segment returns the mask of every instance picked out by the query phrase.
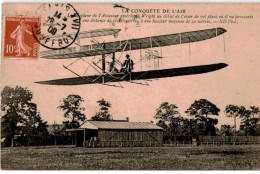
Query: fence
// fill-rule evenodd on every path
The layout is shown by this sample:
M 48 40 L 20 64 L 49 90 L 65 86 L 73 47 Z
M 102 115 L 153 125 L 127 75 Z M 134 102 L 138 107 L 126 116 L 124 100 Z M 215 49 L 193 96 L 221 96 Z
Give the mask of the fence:
M 54 136 L 50 135 L 52 136 L 32 136 L 28 137 L 24 136 L 15 136 L 13 142 L 13 146 L 34 146 L 51 145 L 71 145 L 75 144 L 75 138 L 72 136 L 63 135 L 59 136 Z
M 89 147 L 146 147 L 169 146 L 180 146 L 203 145 L 260 145 L 260 136 L 200 136 L 196 137 L 186 136 L 178 136 L 174 137 L 164 137 L 164 143 L 162 144 L 156 141 L 86 141 L 80 144 L 80 146 Z M 32 136 L 28 137 L 22 136 L 16 136 L 13 141 L 13 146 L 31 146 L 54 145 L 75 145 L 76 141 L 74 136 L 66 135 L 59 136 L 49 136 L 45 137 L 39 136 Z
M 259 145 L 260 143 L 260 136 L 201 136 L 200 135 L 198 144 L 201 145 Z
M 159 143 L 156 141 L 87 141 L 83 142 L 83 147 L 156 147 L 163 146 L 163 144 Z
M 260 143 L 260 136 L 199 136 L 195 137 L 189 136 L 174 136 L 170 137 L 168 136 L 164 136 L 164 146 L 180 146 L 199 145 L 259 145 Z
M 190 136 L 164 136 L 163 139 L 164 145 L 167 146 L 188 146 L 194 144 L 196 145 L 197 141 L 198 140 L 194 137 Z

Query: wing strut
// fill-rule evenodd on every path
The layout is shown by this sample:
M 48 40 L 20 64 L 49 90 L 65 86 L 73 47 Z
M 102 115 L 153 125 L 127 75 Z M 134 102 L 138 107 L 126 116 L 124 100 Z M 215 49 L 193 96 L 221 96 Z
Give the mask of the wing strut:
M 141 72 L 142 70 L 142 51 L 141 47 L 142 43 L 138 44 L 140 45 L 140 58 L 141 68 Z
M 191 63 L 191 49 L 190 42 L 189 43 L 189 59 Z M 190 41 L 190 37 L 188 37 L 189 41 Z
M 181 62 L 181 68 L 182 66 L 182 44 L 181 40 L 182 42 L 181 38 L 181 34 L 179 34 L 180 36 L 180 52 L 181 58 L 180 56 Z
M 105 71 L 105 54 L 103 54 L 102 57 L 102 82 L 104 85 L 105 81 L 104 77 Z
M 122 55 L 125 50 L 128 43 L 128 39 L 125 43 L 125 44 L 122 51 L 121 52 L 120 57 L 119 55 L 118 61 L 121 59 Z M 121 47 L 121 43 L 120 41 L 120 45 Z
M 223 40 L 224 52 L 224 58 L 226 58 L 225 47 L 225 35 L 223 33 Z

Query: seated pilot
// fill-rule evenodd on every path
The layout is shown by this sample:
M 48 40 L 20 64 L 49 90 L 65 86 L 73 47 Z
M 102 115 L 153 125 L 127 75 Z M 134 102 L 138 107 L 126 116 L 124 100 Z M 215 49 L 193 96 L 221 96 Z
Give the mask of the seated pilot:
M 122 67 L 120 71 L 120 72 L 124 72 L 127 73 L 127 72 L 131 73 L 134 68 L 134 63 L 132 59 L 130 59 L 130 55 L 128 54 L 126 54 L 126 59 L 122 65 Z

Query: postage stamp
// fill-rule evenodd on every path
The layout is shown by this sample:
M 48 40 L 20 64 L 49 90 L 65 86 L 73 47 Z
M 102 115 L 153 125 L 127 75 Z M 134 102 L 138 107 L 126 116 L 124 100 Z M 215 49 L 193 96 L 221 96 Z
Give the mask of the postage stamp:
M 39 25 L 39 18 L 35 17 L 6 17 L 5 20 L 5 37 L 4 46 L 3 53 L 4 51 L 3 57 L 6 58 L 26 58 L 37 59 L 38 57 L 39 48 L 39 44 L 35 38 L 33 37 L 39 38 L 37 33 L 34 37 L 32 32 L 32 27 L 35 26 Z
M 42 14 L 41 18 L 41 22 L 40 25 L 34 27 L 33 30 L 33 36 L 34 34 L 36 40 L 44 47 L 50 49 L 57 50 L 66 48 L 73 44 L 77 37 L 80 30 L 80 16 L 74 7 L 70 4 L 42 4 L 37 11 L 37 14 Z

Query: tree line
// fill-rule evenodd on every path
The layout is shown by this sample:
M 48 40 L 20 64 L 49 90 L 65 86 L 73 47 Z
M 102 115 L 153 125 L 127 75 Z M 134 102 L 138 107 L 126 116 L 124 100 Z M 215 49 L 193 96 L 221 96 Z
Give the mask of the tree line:
M 163 102 L 157 109 L 154 117 L 157 121 L 156 124 L 164 129 L 165 133 L 171 136 L 184 136 L 207 135 L 223 135 L 227 136 L 234 135 L 259 135 L 260 124 L 260 112 L 259 107 L 253 106 L 247 108 L 243 106 L 231 105 L 227 105 L 224 111 L 227 117 L 231 117 L 234 118 L 234 125 L 229 125 L 227 124 L 221 125 L 220 130 L 215 126 L 219 123 L 217 118 L 212 118 L 212 116 L 219 116 L 220 109 L 216 105 L 205 99 L 201 99 L 196 101 L 185 111 L 186 117 L 181 115 L 176 104 L 171 104 L 167 102 Z M 28 145 L 30 141 L 30 137 L 34 135 L 39 136 L 48 136 L 48 126 L 47 122 L 42 120 L 41 116 L 36 103 L 32 102 L 33 96 L 32 92 L 28 89 L 23 87 L 17 86 L 14 88 L 7 86 L 1 91 L 1 133 L 3 138 L 4 136 L 9 143 L 9 145 L 15 134 L 28 137 Z M 66 128 L 79 128 L 87 119 L 86 115 L 82 112 L 86 109 L 81 105 L 84 100 L 80 95 L 71 94 L 61 100 L 57 108 L 64 112 L 64 118 L 69 120 L 63 122 Z M 110 113 L 111 103 L 103 99 L 96 101 L 100 109 L 88 120 L 103 121 L 107 121 L 112 120 L 112 114 Z M 236 128 L 237 118 L 240 118 L 240 125 L 239 129 Z
M 201 99 L 196 101 L 184 112 L 188 116 L 184 117 L 179 113 L 177 105 L 168 103 L 169 102 L 163 102 L 156 111 L 154 118 L 157 119 L 157 125 L 163 128 L 170 136 L 174 135 L 185 136 L 208 135 L 214 136 L 217 135 L 223 135 L 227 136 L 236 135 L 240 135 L 251 136 L 260 135 L 260 112 L 259 107 L 254 106 L 250 106 L 248 109 L 244 106 L 232 105 L 227 105 L 224 111 L 227 117 L 234 117 L 234 125 L 232 126 L 227 124 L 221 125 L 220 130 L 215 126 L 219 123 L 217 118 L 212 118 L 212 116 L 219 116 L 220 109 L 216 105 L 209 101 L 205 99 Z M 239 131 L 236 127 L 237 123 L 237 117 L 241 118 Z

